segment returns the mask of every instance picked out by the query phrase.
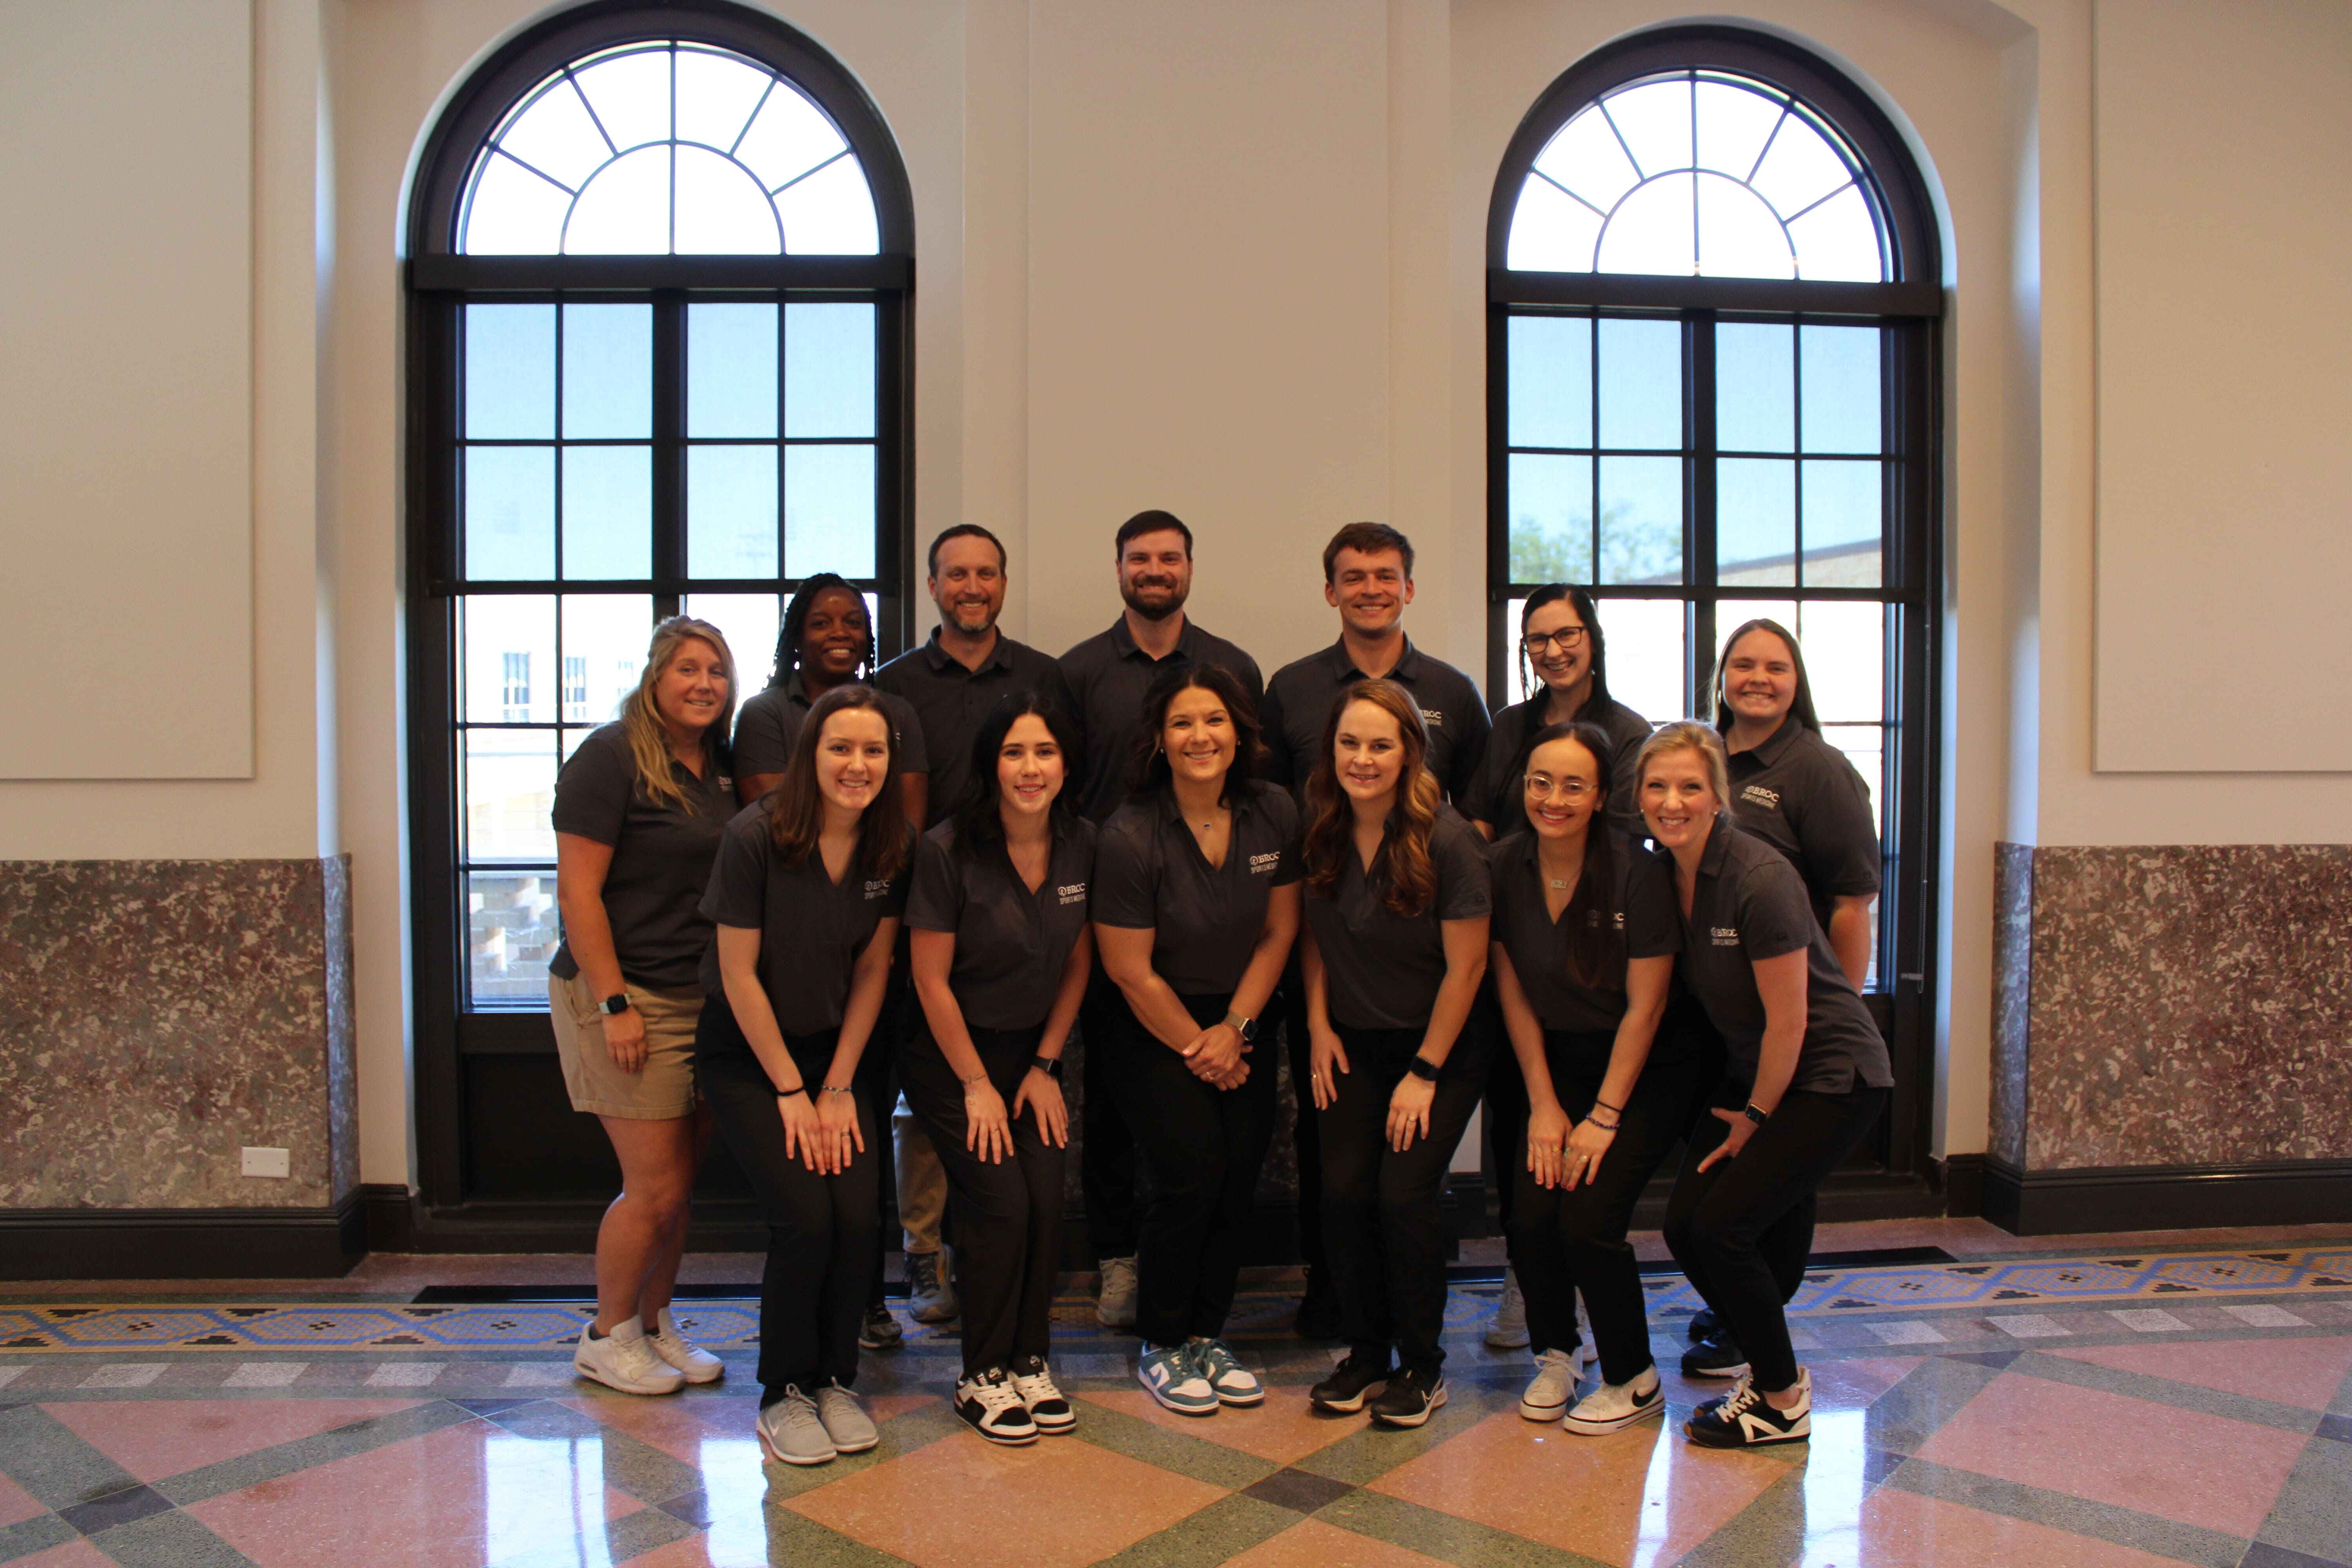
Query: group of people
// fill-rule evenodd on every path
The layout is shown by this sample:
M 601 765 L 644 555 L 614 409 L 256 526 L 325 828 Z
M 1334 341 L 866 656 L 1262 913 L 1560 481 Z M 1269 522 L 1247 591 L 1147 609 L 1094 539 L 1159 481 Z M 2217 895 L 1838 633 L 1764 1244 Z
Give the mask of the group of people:
M 553 806 L 565 942 L 550 968 L 553 1021 L 573 1107 L 601 1116 L 624 1173 L 598 1238 L 596 1312 L 574 1352 L 581 1373 L 631 1394 L 718 1379 L 724 1364 L 682 1335 L 670 1306 L 696 1168 L 714 1123 L 752 1184 L 771 1229 L 761 1305 L 758 1438 L 772 1459 L 814 1465 L 879 1441 L 855 1392 L 859 1353 L 901 1335 L 881 1296 L 883 1141 L 898 1103 L 895 1173 L 919 1316 L 961 1319 L 956 1413 L 987 1440 L 1023 1445 L 1076 1425 L 1048 1360 L 1071 1123 L 1063 1058 L 1080 1047 L 1083 1185 L 1103 1322 L 1139 1332 L 1138 1380 L 1161 1406 L 1193 1416 L 1263 1403 L 1267 1391 L 1224 1336 L 1289 1067 L 1307 1283 L 1297 1328 L 1348 1347 L 1312 1405 L 1411 1428 L 1444 1404 L 1445 1176 L 1474 1110 L 1486 1104 L 1512 1268 L 1506 1300 L 1536 1358 L 1521 1414 L 1597 1435 L 1664 1411 L 1628 1225 L 1643 1185 L 1682 1144 L 1665 1239 L 1705 1301 L 1684 1370 L 1737 1381 L 1686 1420 L 1693 1442 L 1731 1447 L 1805 1437 L 1811 1390 L 1782 1316 L 1807 1261 L 1818 1185 L 1868 1134 L 1892 1084 L 1886 1048 L 1862 1001 L 1879 858 L 1866 785 L 1819 731 L 1796 637 L 1769 620 L 1738 628 L 1719 661 L 1715 722 L 1650 723 L 1611 697 L 1597 606 L 1581 589 L 1554 584 L 1525 601 L 1519 645 L 1532 696 L 1490 717 L 1475 683 L 1404 637 L 1414 552 L 1402 532 L 1372 522 L 1341 528 L 1322 555 L 1339 641 L 1273 675 L 1186 616 L 1194 541 L 1175 516 L 1147 510 L 1116 532 L 1121 617 L 1056 661 L 1001 634 L 1006 556 L 986 529 L 960 524 L 931 542 L 927 584 L 940 618 L 929 641 L 877 669 L 864 600 L 837 576 L 803 583 L 785 613 L 772 681 L 735 712 L 735 659 L 716 626 L 678 616 L 657 626 L 636 693 L 563 764 Z M 1585 1379 L 1580 1293 L 1600 1366 Z

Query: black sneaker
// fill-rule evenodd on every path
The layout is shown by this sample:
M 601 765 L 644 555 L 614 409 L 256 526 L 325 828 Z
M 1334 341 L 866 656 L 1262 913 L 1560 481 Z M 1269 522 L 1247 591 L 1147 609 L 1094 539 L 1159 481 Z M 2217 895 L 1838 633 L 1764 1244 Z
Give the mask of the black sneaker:
M 1376 1357 L 1360 1352 L 1350 1352 L 1328 1377 L 1310 1389 L 1310 1403 L 1317 1410 L 1338 1413 L 1355 1413 L 1363 1409 L 1371 1392 L 1384 1385 L 1391 1376 L 1385 1355 Z
M 1402 1427 L 1416 1427 L 1425 1424 L 1433 1411 L 1446 1404 L 1447 1391 L 1442 1373 L 1433 1369 L 1404 1368 L 1389 1379 L 1385 1391 L 1370 1403 L 1370 1413 L 1375 1423 Z
M 860 1348 L 870 1351 L 893 1350 L 902 1347 L 904 1336 L 903 1328 L 886 1305 L 877 1303 L 868 1305 L 856 1339 Z
M 1721 1331 L 1718 1317 L 1712 1309 L 1703 1306 L 1686 1323 L 1686 1337 L 1689 1342 L 1695 1345 L 1705 1340 L 1720 1337 Z
M 1727 1396 L 1701 1404 L 1685 1426 L 1686 1436 L 1696 1445 L 1722 1448 L 1734 1448 L 1804 1440 L 1810 1436 L 1810 1374 L 1801 1369 L 1797 1405 L 1785 1411 L 1775 1409 L 1748 1378 L 1743 1377 Z
M 1298 1337 L 1314 1340 L 1332 1340 L 1339 1337 L 1342 1325 L 1340 1305 L 1336 1289 L 1330 1284 L 1328 1274 L 1323 1269 L 1309 1268 L 1304 1294 L 1294 1321 L 1294 1331 Z
M 1681 1362 L 1682 1372 L 1687 1376 L 1715 1378 L 1736 1378 L 1748 1372 L 1748 1363 L 1743 1351 L 1726 1335 L 1696 1342 L 1682 1355 Z
M 1045 1435 L 1064 1435 L 1075 1429 L 1076 1412 L 1054 1381 L 1045 1359 L 1033 1355 L 1016 1359 L 1010 1369 L 1012 1384 L 1038 1431 Z
M 1020 1446 L 1035 1442 L 1040 1432 L 1007 1372 L 999 1366 L 961 1380 L 956 1387 L 955 1413 L 986 1440 L 999 1445 Z

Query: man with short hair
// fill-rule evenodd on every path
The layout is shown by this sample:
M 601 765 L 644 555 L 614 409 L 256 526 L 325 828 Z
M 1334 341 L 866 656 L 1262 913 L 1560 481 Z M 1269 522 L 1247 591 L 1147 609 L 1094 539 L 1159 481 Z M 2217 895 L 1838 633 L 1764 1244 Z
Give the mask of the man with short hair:
M 1083 741 L 1084 780 L 1073 779 L 1082 812 L 1099 826 L 1130 793 L 1145 692 L 1164 668 L 1177 663 L 1216 665 L 1233 674 L 1255 703 L 1264 692 L 1260 668 L 1248 653 L 1199 627 L 1185 613 L 1192 573 L 1193 535 L 1188 526 L 1169 511 L 1150 509 L 1129 519 L 1115 534 L 1116 574 L 1124 610 L 1108 629 L 1073 647 L 1059 660 Z M 1089 1239 L 1100 1270 L 1097 1319 L 1107 1328 L 1132 1328 L 1136 1319 L 1135 1145 L 1100 1068 L 1094 1043 L 1107 1039 L 1124 1001 L 1097 964 L 1080 1014 L 1079 1046 L 1083 1086 L 1082 1173 Z

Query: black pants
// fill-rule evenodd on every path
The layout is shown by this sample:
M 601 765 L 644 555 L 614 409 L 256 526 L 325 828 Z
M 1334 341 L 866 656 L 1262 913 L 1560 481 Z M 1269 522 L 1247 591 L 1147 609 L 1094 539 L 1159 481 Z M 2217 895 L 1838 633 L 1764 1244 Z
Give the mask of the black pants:
M 773 1086 L 723 1000 L 704 1007 L 696 1041 L 696 1079 L 720 1131 L 751 1184 L 771 1233 L 761 1287 L 759 1379 L 772 1400 L 789 1384 L 811 1393 L 829 1381 L 853 1385 L 857 1370 L 857 1336 L 879 1243 L 879 1173 L 888 1159 L 871 1101 L 856 1093 L 858 1126 L 866 1146 L 838 1175 L 814 1173 L 797 1156 L 788 1157 Z M 837 1030 L 785 1038 L 803 1080 L 814 1090 L 831 1066 Z
M 1745 1352 L 1758 1387 L 1771 1394 L 1793 1385 L 1798 1370 L 1784 1316 L 1784 1279 L 1801 1279 L 1811 1239 L 1815 1193 L 1820 1182 L 1857 1147 L 1884 1110 L 1889 1090 L 1858 1086 L 1843 1095 L 1790 1091 L 1738 1155 L 1701 1173 L 1696 1165 L 1729 1133 L 1727 1122 L 1710 1115 L 1696 1129 L 1670 1201 L 1664 1235 L 1676 1260 Z M 1715 1104 L 1732 1110 L 1747 1103 L 1748 1083 L 1727 1077 L 1713 1098 Z
M 1066 1151 L 1043 1138 L 1035 1112 L 1025 1109 L 1011 1121 L 1013 1154 L 1001 1163 L 988 1163 L 968 1148 L 962 1085 L 927 1026 L 919 1031 L 899 1065 L 909 1105 L 929 1134 L 946 1173 L 956 1225 L 964 1374 L 1009 1366 L 1019 1357 L 1048 1355 L 1051 1315 L 1060 1247 Z M 1042 1037 L 1042 1024 L 1019 1031 L 968 1030 L 988 1076 L 1010 1111 Z
M 1299 1256 L 1310 1271 L 1324 1271 L 1328 1267 L 1323 1227 L 1319 1119 L 1314 1106 L 1311 1081 L 1311 1051 L 1304 981 L 1295 950 L 1269 1012 L 1279 1012 L 1294 1103 L 1294 1139 Z
M 1362 1030 L 1338 1028 L 1350 1070 L 1336 1076 L 1334 1098 L 1319 1113 L 1324 1237 L 1328 1265 L 1340 1299 L 1343 1333 L 1352 1351 L 1385 1362 L 1393 1344 L 1402 1365 L 1434 1372 L 1444 1357 L 1440 1342 L 1446 1293 L 1447 1235 L 1441 1199 L 1452 1157 L 1480 1097 L 1486 1064 L 1481 1059 L 1448 1063 L 1435 1087 L 1428 1132 L 1401 1154 L 1391 1150 L 1385 1128 L 1391 1094 L 1426 1036 L 1421 1029 Z M 1478 1056 L 1465 1039 L 1454 1054 Z
M 1096 964 L 1078 1016 L 1078 1060 L 1081 1106 L 1080 1145 L 1081 1179 L 1089 1247 L 1097 1258 L 1134 1257 L 1138 1247 L 1137 1144 L 1121 1111 L 1113 1084 L 1117 1031 L 1127 1012 L 1125 999 Z
M 1514 1218 L 1518 1201 L 1519 1178 L 1525 1174 L 1529 1100 L 1527 1088 L 1515 1051 L 1509 1047 L 1501 1022 L 1499 1005 L 1493 1000 L 1490 980 L 1481 989 L 1478 1007 L 1496 1043 L 1486 1078 L 1484 1130 L 1507 1259 L 1514 1268 L 1520 1268 Z M 1525 1290 L 1524 1271 L 1520 1287 Z
M 878 1130 L 890 1131 L 892 1112 L 900 1090 L 897 1063 L 903 1055 L 908 1019 L 919 1014 L 908 979 L 908 966 L 903 951 L 894 966 L 886 990 L 884 1005 L 853 1080 L 865 1105 L 872 1110 Z M 877 1184 L 877 1214 L 896 1215 L 896 1166 L 886 1152 Z M 886 1305 L 885 1247 L 877 1245 L 868 1283 L 867 1306 L 870 1310 Z
M 1191 1337 L 1222 1337 L 1234 1298 L 1244 1244 L 1276 1117 L 1276 1068 L 1270 1051 L 1261 1046 L 1247 1058 L 1249 1076 L 1238 1089 L 1218 1089 L 1197 1079 L 1176 1052 L 1150 1034 L 1124 1008 L 1116 1035 L 1114 1086 L 1129 1126 L 1150 1167 L 1154 1184 L 1139 1224 L 1138 1331 L 1148 1345 L 1175 1345 Z M 1226 1016 L 1230 995 L 1181 997 L 1192 1019 L 1203 1029 Z
M 1689 1090 L 1683 1072 L 1672 1059 L 1648 1063 L 1619 1115 L 1617 1135 L 1591 1177 L 1572 1190 L 1540 1187 L 1525 1166 L 1525 1121 L 1522 1116 L 1511 1234 L 1512 1252 L 1525 1300 L 1533 1350 L 1572 1350 L 1579 1344 L 1574 1295 L 1583 1291 L 1606 1383 L 1625 1384 L 1653 1364 L 1637 1259 L 1626 1238 L 1633 1210 L 1647 1184 L 1684 1135 Z M 1556 1097 L 1572 1125 L 1590 1112 L 1605 1078 L 1615 1032 L 1546 1032 L 1545 1051 Z

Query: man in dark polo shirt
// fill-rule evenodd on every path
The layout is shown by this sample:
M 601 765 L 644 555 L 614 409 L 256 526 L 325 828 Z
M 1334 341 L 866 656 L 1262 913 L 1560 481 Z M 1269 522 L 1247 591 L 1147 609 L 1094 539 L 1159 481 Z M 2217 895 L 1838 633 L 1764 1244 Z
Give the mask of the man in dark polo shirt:
M 1108 629 L 1071 647 L 1059 661 L 1082 735 L 1083 777 L 1074 782 L 1081 813 L 1100 826 L 1128 796 L 1145 693 L 1162 668 L 1176 661 L 1218 666 L 1234 675 L 1255 705 L 1264 698 L 1260 667 L 1244 650 L 1200 628 L 1185 613 L 1192 573 L 1193 537 L 1188 526 L 1168 510 L 1141 510 L 1120 526 L 1115 537 L 1116 572 L 1124 611 Z M 1135 1146 L 1089 1042 L 1107 1039 L 1124 1002 L 1097 965 L 1080 1015 L 1080 1064 L 1083 1086 L 1082 1173 L 1089 1239 L 1102 1275 L 1097 1316 L 1105 1327 L 1131 1328 L 1136 1313 L 1134 1259 L 1139 1234 L 1134 1195 Z
M 1055 660 L 998 632 L 996 624 L 1005 602 L 1007 556 L 997 536 L 980 525 L 964 522 L 946 529 L 929 546 L 927 589 L 940 615 L 928 642 L 894 658 L 875 674 L 872 684 L 911 706 L 919 722 L 929 765 L 928 826 L 935 826 L 955 811 L 970 776 L 971 744 L 984 717 L 1003 696 L 1026 688 L 1042 690 L 1067 712 L 1071 705 Z M 903 1102 L 893 1117 L 894 1146 L 909 1281 L 910 1310 L 920 1321 L 940 1322 L 957 1316 L 957 1307 L 940 1250 L 939 1226 L 946 1200 L 945 1173 L 928 1140 Z M 913 1008 L 902 1005 L 893 1009 L 905 1026 L 912 1026 Z M 907 967 L 902 955 L 894 984 L 904 987 Z
M 1487 707 L 1472 679 L 1450 665 L 1415 648 L 1402 629 L 1402 615 L 1413 597 L 1413 548 L 1403 532 L 1382 524 L 1359 521 L 1339 529 L 1323 551 L 1327 603 L 1340 612 L 1340 637 L 1334 646 L 1285 666 L 1269 680 L 1260 715 L 1270 756 L 1265 775 L 1301 796 L 1318 757 L 1327 720 L 1343 690 L 1359 679 L 1386 677 L 1412 691 L 1428 731 L 1427 763 L 1451 799 L 1465 795 L 1478 773 L 1491 726 Z M 1339 1331 L 1339 1310 L 1322 1258 L 1319 1145 L 1314 1116 L 1301 1113 L 1296 1123 L 1302 1249 L 1310 1271 L 1297 1325 L 1301 1334 L 1325 1338 Z M 1304 994 L 1295 960 L 1284 985 L 1284 1014 L 1294 1085 L 1307 1083 L 1310 1068 Z

